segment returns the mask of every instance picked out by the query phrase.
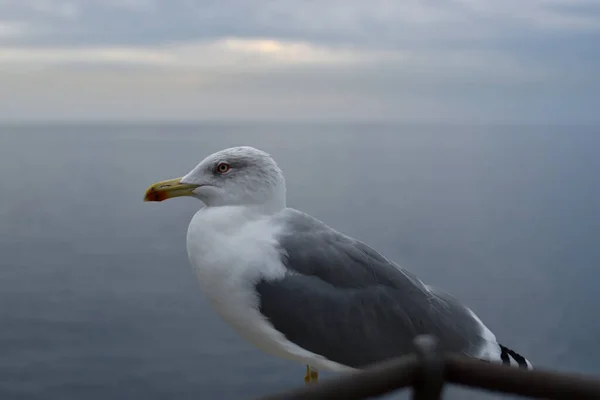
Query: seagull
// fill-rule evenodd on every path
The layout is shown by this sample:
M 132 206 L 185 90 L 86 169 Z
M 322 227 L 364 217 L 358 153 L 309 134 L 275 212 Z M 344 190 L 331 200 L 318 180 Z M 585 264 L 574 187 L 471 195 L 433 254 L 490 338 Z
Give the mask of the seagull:
M 203 293 L 218 315 L 243 338 L 262 351 L 306 366 L 305 383 L 317 382 L 319 370 L 338 372 L 353 371 L 413 352 L 413 338 L 423 334 L 436 336 L 441 351 L 460 354 L 489 362 L 529 369 L 534 368 L 527 359 L 496 341 L 496 337 L 472 310 L 447 293 L 428 285 L 366 244 L 336 230 L 308 214 L 286 206 L 286 182 L 281 169 L 268 153 L 248 145 L 225 149 L 208 156 L 183 177 L 157 182 L 147 189 L 144 200 L 157 202 L 185 196 L 200 200 L 204 205 L 193 217 L 187 230 L 187 252 Z

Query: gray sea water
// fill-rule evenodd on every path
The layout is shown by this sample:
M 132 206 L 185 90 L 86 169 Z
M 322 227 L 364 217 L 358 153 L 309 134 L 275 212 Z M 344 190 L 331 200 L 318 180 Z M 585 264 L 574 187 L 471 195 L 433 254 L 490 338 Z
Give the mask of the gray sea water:
M 286 173 L 290 206 L 309 212 L 337 229 L 365 241 L 427 282 L 450 292 L 469 305 L 505 344 L 526 355 L 536 366 L 600 375 L 600 313 L 598 306 L 600 255 L 600 130 L 595 128 L 575 127 L 353 125 L 167 124 L 163 125 L 102 125 L 4 126 L 0 130 L 0 399 L 246 399 L 303 384 L 304 367 L 266 355 L 240 339 L 206 304 L 187 259 L 185 237 L 189 220 L 200 204 L 191 199 L 177 199 L 162 203 L 142 203 L 145 188 L 155 181 L 183 175 L 208 154 L 232 145 L 251 145 L 271 152 Z

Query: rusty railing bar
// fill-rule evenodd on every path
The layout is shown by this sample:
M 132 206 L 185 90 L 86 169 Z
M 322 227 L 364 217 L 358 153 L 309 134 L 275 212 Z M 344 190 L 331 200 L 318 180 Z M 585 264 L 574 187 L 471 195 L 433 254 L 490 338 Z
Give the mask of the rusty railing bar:
M 344 398 L 350 400 L 357 400 L 384 395 L 396 390 L 412 386 L 415 399 L 439 399 L 444 382 L 495 392 L 525 396 L 560 400 L 565 399 L 600 399 L 600 379 L 585 375 L 555 372 L 541 369 L 527 370 L 487 362 L 459 355 L 436 355 L 435 338 L 418 338 L 415 343 L 417 349 L 416 353 L 377 364 L 318 383 L 263 397 L 256 400 L 296 400 Z
M 414 342 L 417 355 L 419 357 L 413 384 L 413 400 L 440 400 L 445 380 L 445 362 L 443 354 L 440 352 L 437 339 L 429 335 L 424 335 L 416 338 Z
M 496 392 L 517 394 L 522 396 L 552 399 L 600 399 L 600 380 L 580 375 L 553 372 L 540 369 L 536 369 L 528 371 L 502 365 L 482 362 L 478 360 L 455 355 L 446 355 L 446 381 L 454 384 Z

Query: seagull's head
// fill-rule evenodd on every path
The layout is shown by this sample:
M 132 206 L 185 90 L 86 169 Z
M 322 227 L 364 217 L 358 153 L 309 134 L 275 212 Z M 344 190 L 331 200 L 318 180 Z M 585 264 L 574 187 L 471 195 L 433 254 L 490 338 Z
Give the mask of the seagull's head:
M 242 146 L 225 149 L 208 156 L 186 175 L 180 178 L 157 182 L 149 187 L 145 194 L 144 201 L 161 201 L 176 197 L 189 196 L 199 199 L 208 207 L 253 205 L 280 208 L 285 207 L 286 186 L 284 176 L 274 160 L 266 152 L 247 146 Z

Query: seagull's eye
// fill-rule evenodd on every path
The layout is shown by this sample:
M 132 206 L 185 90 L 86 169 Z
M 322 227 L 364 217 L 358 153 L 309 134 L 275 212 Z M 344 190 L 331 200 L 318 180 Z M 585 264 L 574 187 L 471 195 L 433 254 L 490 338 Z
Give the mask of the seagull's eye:
M 219 163 L 216 168 L 218 172 L 222 174 L 226 173 L 230 170 L 230 166 L 228 163 L 222 162 L 223 163 Z

